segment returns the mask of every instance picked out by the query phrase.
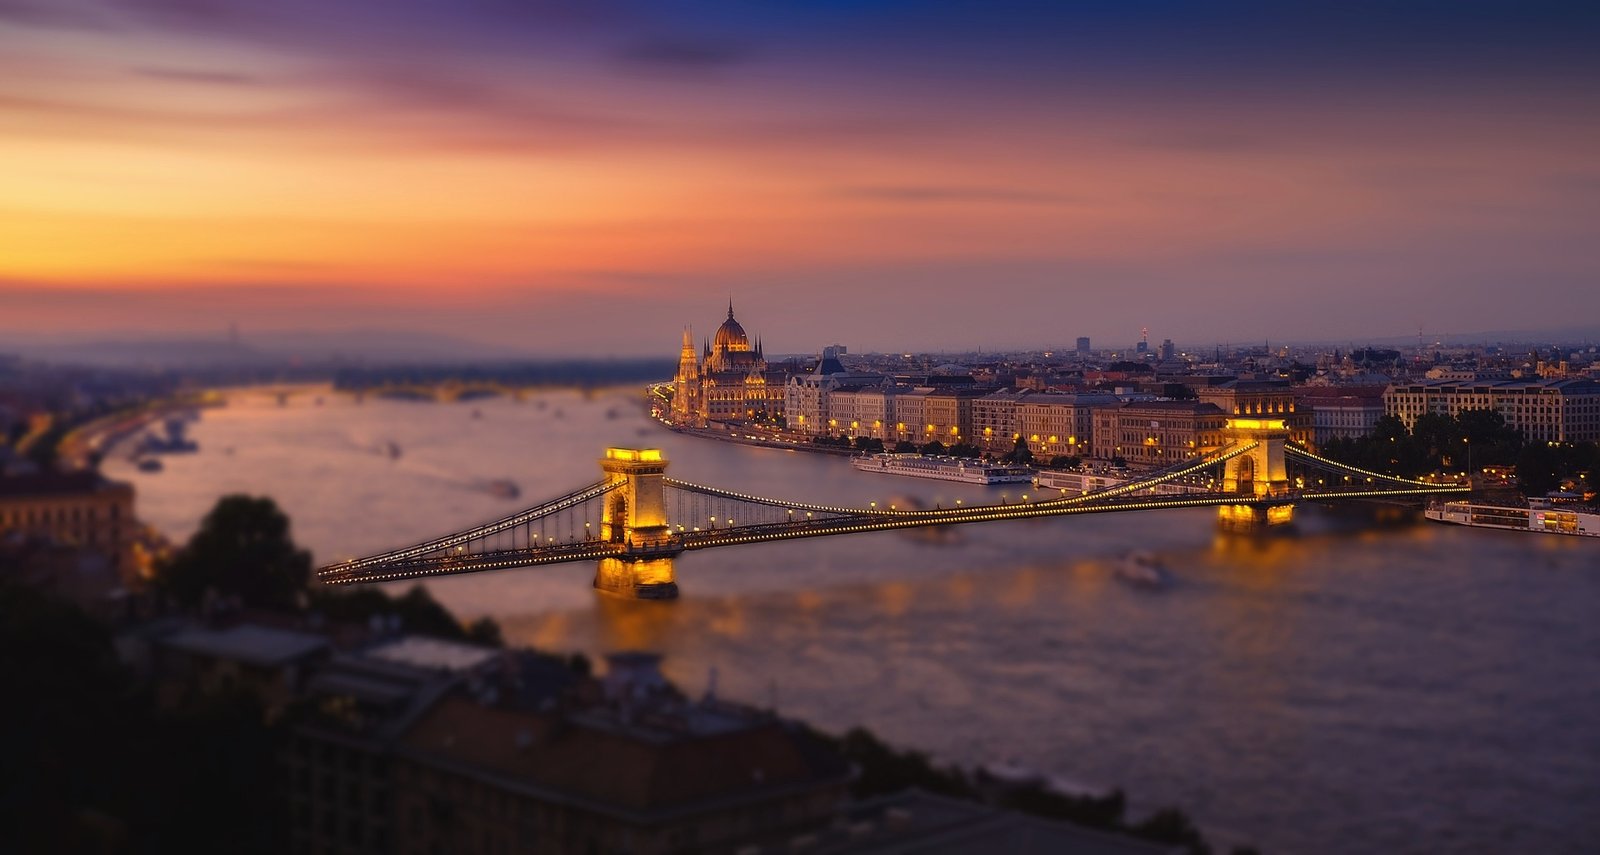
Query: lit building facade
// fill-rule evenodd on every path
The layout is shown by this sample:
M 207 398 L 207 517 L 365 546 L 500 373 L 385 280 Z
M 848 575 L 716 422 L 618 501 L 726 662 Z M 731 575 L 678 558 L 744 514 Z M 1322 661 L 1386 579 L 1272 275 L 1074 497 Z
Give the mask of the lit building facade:
M 980 391 L 963 389 L 935 389 L 924 396 L 922 418 L 924 442 L 937 440 L 947 446 L 970 442 L 973 437 L 973 402 L 982 395 Z
M 1101 460 L 1123 459 L 1132 467 L 1161 467 L 1216 450 L 1226 444 L 1224 429 L 1228 415 L 1217 405 L 1207 402 L 1179 401 L 1152 401 L 1097 408 L 1092 411 L 1092 456 Z
M 1453 416 L 1470 409 L 1490 409 L 1499 413 L 1507 425 L 1521 432 L 1526 440 L 1540 442 L 1600 442 L 1600 381 L 1572 379 L 1568 380 L 1521 380 L 1498 382 L 1467 382 L 1445 381 L 1390 385 L 1383 394 L 1385 413 L 1397 417 L 1410 429 L 1421 415 L 1431 413 Z
M 828 392 L 827 433 L 838 436 L 875 438 L 882 440 L 896 439 L 895 416 L 896 389 L 887 386 L 844 384 Z
M 1026 440 L 1035 457 L 1045 460 L 1058 456 L 1088 456 L 1092 454 L 1094 414 L 1097 410 L 1117 407 L 1121 401 L 1113 394 L 1031 394 L 1018 401 L 1016 420 L 1019 434 Z
M 1300 445 L 1314 446 L 1314 427 L 1311 412 L 1302 412 L 1298 406 L 1295 392 L 1288 380 L 1244 380 L 1240 379 L 1196 389 L 1200 401 L 1214 404 L 1228 415 L 1270 415 L 1283 417 L 1289 431 L 1289 441 Z
M 698 357 L 694 352 L 691 331 L 685 330 L 678 369 L 674 382 L 673 420 L 679 424 L 702 425 L 711 422 L 783 421 L 787 374 L 769 369 L 759 341 L 753 344 L 735 317 L 731 301 L 727 317 Z
M 1351 386 L 1347 387 L 1314 387 L 1297 390 L 1298 412 L 1309 412 L 1312 420 L 1314 441 L 1319 446 L 1335 439 L 1354 439 L 1371 435 L 1379 419 L 1385 414 L 1384 386 Z
M 1035 393 L 1029 390 L 1007 389 L 994 392 L 974 400 L 972 406 L 973 433 L 976 443 L 986 454 L 1008 454 L 1014 447 L 1016 438 L 1020 436 L 1017 415 L 1020 402 Z

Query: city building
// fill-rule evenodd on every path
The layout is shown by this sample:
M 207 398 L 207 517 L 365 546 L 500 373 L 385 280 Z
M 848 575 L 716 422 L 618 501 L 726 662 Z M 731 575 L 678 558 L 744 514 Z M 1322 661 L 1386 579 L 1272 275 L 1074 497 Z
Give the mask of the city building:
M 678 370 L 674 380 L 673 420 L 680 424 L 703 426 L 710 422 L 783 421 L 787 372 L 769 369 L 759 341 L 753 344 L 735 317 L 730 300 L 727 317 L 699 356 L 695 355 L 691 330 L 685 329 L 680 353 Z
M 1085 357 L 1091 355 L 1091 337 L 1083 336 L 1076 339 L 1076 353 L 1081 357 Z
M 847 821 L 827 830 L 805 837 L 801 847 L 773 847 L 750 851 L 749 855 L 770 855 L 802 851 L 826 855 L 975 855 L 979 853 L 1053 853 L 1057 855 L 1178 855 L 1187 849 L 1026 815 L 971 801 L 964 801 L 913 789 L 883 796 L 849 807 Z
M 1466 382 L 1445 380 L 1390 385 L 1383 394 L 1385 413 L 1399 418 L 1409 430 L 1422 414 L 1433 413 L 1454 416 L 1468 409 L 1490 409 L 1499 413 L 1507 425 L 1521 432 L 1526 440 L 1537 442 L 1600 442 L 1600 381 L 1584 379 L 1550 380 L 1523 379 L 1510 381 Z
M 133 512 L 134 490 L 130 484 L 110 481 L 94 471 L 61 472 L 39 471 L 20 474 L 0 474 L 0 536 L 46 539 L 62 545 L 85 548 L 105 555 L 117 577 L 127 584 L 136 581 L 141 571 L 135 544 L 138 528 Z
M 922 424 L 919 438 L 913 441 L 927 442 L 937 440 L 946 446 L 967 443 L 973 439 L 973 403 L 985 393 L 982 389 L 937 387 L 923 395 L 921 416 L 919 422 L 906 422 L 911 425 Z
M 1015 441 L 1021 434 L 1018 425 L 1018 408 L 1021 401 L 1038 393 L 1025 389 L 1002 389 L 975 399 L 972 405 L 973 435 L 979 448 L 987 454 L 1008 454 L 1015 446 Z
M 1161 467 L 1216 450 L 1225 444 L 1223 431 L 1228 414 L 1214 403 L 1187 401 L 1151 401 L 1124 404 L 1116 407 L 1104 407 L 1093 409 L 1092 456 L 1102 460 L 1122 459 L 1134 467 Z
M 845 430 L 840 430 L 840 419 L 832 413 L 830 397 L 834 390 L 846 386 L 864 388 L 882 386 L 886 381 L 883 375 L 861 372 L 848 372 L 836 357 L 824 356 L 810 372 L 787 376 L 783 389 L 783 423 L 790 430 L 815 436 L 832 435 L 845 435 L 852 418 L 847 414 L 844 420 Z
M 358 655 L 339 656 L 312 679 L 307 692 L 315 713 L 297 727 L 288 753 L 292 849 L 301 852 L 627 852 L 642 855 L 696 851 L 730 852 L 771 839 L 783 840 L 824 827 L 845 801 L 850 770 L 840 757 L 790 721 L 713 696 L 690 700 L 661 678 L 658 656 L 638 653 L 612 654 L 602 682 L 580 680 L 545 656 L 477 648 L 494 667 L 451 668 L 429 653 L 421 661 Z
M 206 694 L 238 689 L 248 691 L 259 697 L 269 710 L 281 709 L 300 693 L 312 667 L 328 658 L 331 649 L 327 638 L 319 634 L 248 623 L 241 623 L 226 627 L 191 626 L 183 628 L 154 641 L 151 664 L 161 698 L 169 703 L 186 692 Z
M 1083 457 L 1092 455 L 1093 415 L 1096 410 L 1118 406 L 1121 402 L 1117 395 L 1106 393 L 1063 394 L 1043 393 L 1029 395 L 1019 400 L 1016 409 L 1017 432 L 1025 439 L 1036 458 L 1045 461 L 1057 456 Z
M 1298 412 L 1309 412 L 1312 420 L 1314 442 L 1318 447 L 1333 439 L 1354 439 L 1370 435 L 1385 412 L 1384 396 L 1385 386 L 1334 386 L 1302 387 L 1295 390 Z
M 895 387 L 878 384 L 842 384 L 827 393 L 828 406 L 825 433 L 836 436 L 873 438 L 883 440 L 893 440 L 897 434 L 895 427 L 895 399 L 898 391 Z
M 1314 430 L 1311 413 L 1299 410 L 1294 389 L 1288 379 L 1234 379 L 1195 388 L 1200 401 L 1216 404 L 1227 415 L 1271 415 L 1283 417 L 1289 429 L 1291 441 L 1309 447 L 1314 445 Z

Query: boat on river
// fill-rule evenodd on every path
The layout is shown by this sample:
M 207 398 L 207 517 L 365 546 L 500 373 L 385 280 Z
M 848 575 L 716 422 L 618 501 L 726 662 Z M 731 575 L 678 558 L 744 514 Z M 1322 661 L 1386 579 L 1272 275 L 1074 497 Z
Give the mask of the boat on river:
M 1009 483 L 1031 483 L 1035 473 L 1031 467 L 988 462 L 975 459 L 925 455 L 913 453 L 881 453 L 854 457 L 851 464 L 857 469 L 863 471 L 986 485 Z
M 1151 553 L 1137 549 L 1122 557 L 1114 566 L 1114 573 L 1119 580 L 1139 588 L 1155 590 L 1166 587 L 1169 581 L 1169 575 L 1163 564 Z
M 1508 530 L 1600 537 L 1600 514 L 1588 508 L 1559 508 L 1546 501 L 1532 500 L 1529 507 L 1502 506 L 1472 503 L 1464 501 L 1446 502 L 1429 507 L 1424 513 L 1426 518 L 1433 521 L 1460 525 Z

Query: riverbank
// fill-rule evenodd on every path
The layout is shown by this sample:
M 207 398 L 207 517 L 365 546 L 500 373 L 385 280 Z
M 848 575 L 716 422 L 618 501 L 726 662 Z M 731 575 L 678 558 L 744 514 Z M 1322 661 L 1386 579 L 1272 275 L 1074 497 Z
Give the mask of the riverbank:
M 57 444 L 57 455 L 61 465 L 68 469 L 92 469 L 121 442 L 163 419 L 203 409 L 224 406 L 227 400 L 217 391 L 208 391 L 149 401 L 137 406 L 105 415 L 66 429 Z

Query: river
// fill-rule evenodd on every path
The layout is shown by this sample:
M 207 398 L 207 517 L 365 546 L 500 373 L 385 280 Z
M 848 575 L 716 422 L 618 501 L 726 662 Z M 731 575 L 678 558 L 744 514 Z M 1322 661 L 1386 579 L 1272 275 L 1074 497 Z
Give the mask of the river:
M 1124 787 L 1137 814 L 1168 804 L 1182 806 L 1214 841 L 1256 844 L 1269 853 L 1591 852 L 1600 830 L 1600 550 L 1593 540 L 1445 527 L 1390 510 L 1301 508 L 1293 532 L 1268 536 L 1219 535 L 1210 510 L 1156 511 L 964 526 L 944 540 L 884 533 L 711 550 L 679 558 L 680 601 L 637 604 L 596 595 L 587 564 L 431 579 L 427 588 L 460 617 L 494 616 L 512 641 L 560 651 L 658 650 L 669 676 L 695 694 L 716 670 L 718 691 L 838 730 L 863 724 L 893 742 L 967 764 L 1007 759 L 1093 787 Z M 982 501 L 1006 490 L 855 472 L 844 459 L 728 444 L 669 433 L 644 416 L 635 390 L 437 404 L 354 399 L 322 391 L 287 399 L 241 392 L 191 428 L 201 452 L 165 457 L 165 471 L 145 474 L 114 458 L 106 472 L 138 485 L 138 515 L 175 539 L 187 538 L 220 494 L 271 495 L 292 517 L 295 537 L 323 562 L 384 550 L 488 520 L 598 479 L 597 458 L 607 444 L 664 448 L 674 477 L 769 496 L 829 503 Z M 1172 585 L 1153 592 L 1120 582 L 1113 567 L 1132 548 L 1154 552 L 1173 575 Z M 523 499 L 498 498 L 486 487 L 496 478 L 515 481 Z

